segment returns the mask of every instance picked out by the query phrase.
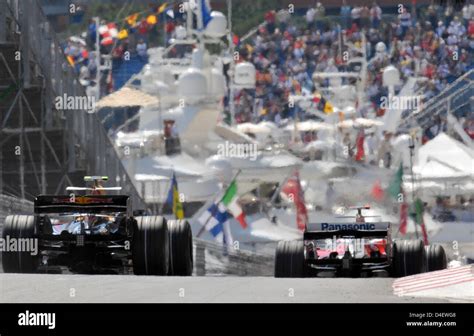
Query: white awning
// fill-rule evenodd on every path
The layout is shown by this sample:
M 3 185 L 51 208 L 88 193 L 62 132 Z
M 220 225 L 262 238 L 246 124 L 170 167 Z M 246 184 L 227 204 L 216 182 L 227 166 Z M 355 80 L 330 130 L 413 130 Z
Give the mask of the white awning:
M 125 87 L 117 91 L 104 97 L 96 104 L 96 108 L 98 109 L 106 107 L 116 107 L 149 106 L 158 105 L 159 101 L 158 98 L 138 90 L 126 87 Z

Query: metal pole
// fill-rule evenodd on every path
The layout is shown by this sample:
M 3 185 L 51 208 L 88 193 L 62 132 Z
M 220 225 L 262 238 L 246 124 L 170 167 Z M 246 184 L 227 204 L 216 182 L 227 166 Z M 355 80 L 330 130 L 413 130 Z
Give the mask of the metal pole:
M 22 99 L 20 99 L 19 102 L 19 108 L 20 126 L 21 132 L 19 138 L 19 147 L 20 151 L 19 152 L 20 168 L 19 172 L 20 176 L 20 183 L 21 199 L 25 199 L 25 176 L 24 158 L 23 153 L 24 145 L 23 141 L 24 139 L 24 135 L 23 104 Z
M 3 43 L 7 41 L 7 37 L 6 20 L 6 12 L 7 12 L 6 8 L 6 4 L 5 0 L 0 0 L 0 43 Z
M 187 13 L 186 21 L 187 25 L 187 39 L 192 39 L 192 33 L 193 17 L 193 13 L 191 7 L 190 2 L 187 2 L 187 9 L 186 7 Z
M 202 13 L 203 13 L 202 0 L 198 0 L 197 3 L 198 12 L 197 15 L 197 27 L 199 32 L 202 33 L 202 31 L 204 27 L 204 25 Z
M 22 4 L 23 11 L 21 16 L 22 20 L 20 22 L 22 23 L 21 34 L 21 58 L 23 66 L 23 74 L 22 87 L 26 88 L 30 88 L 30 30 L 31 24 L 28 24 L 27 21 L 30 20 L 30 6 L 23 1 Z
M 342 28 L 338 23 L 338 36 L 339 52 L 339 56 L 341 60 L 343 60 L 342 55 L 343 44 L 342 37 Z M 347 72 L 347 64 L 345 64 L 345 68 L 344 68 Z M 343 63 L 345 63 L 344 61 Z
M 164 17 L 163 24 L 163 44 L 166 49 L 167 46 L 167 33 L 166 29 L 167 23 L 167 18 L 166 9 L 165 12 L 163 14 L 163 19 Z
M 228 32 L 229 52 L 231 57 L 231 61 L 228 73 L 229 75 L 229 108 L 231 116 L 230 121 L 230 126 L 234 125 L 235 117 L 235 103 L 234 98 L 235 90 L 234 86 L 235 72 L 235 61 L 234 57 L 235 47 L 233 42 L 232 31 L 232 0 L 227 0 L 228 14 L 228 25 L 229 27 Z
M 3 191 L 3 144 L 0 148 L 0 195 L 2 195 Z
M 100 35 L 99 33 L 100 19 L 99 17 L 95 17 L 96 31 L 96 53 L 95 57 L 96 61 L 96 101 L 100 101 L 101 82 L 100 84 L 101 75 L 100 70 L 101 66 L 100 45 Z
M 232 0 L 227 0 L 228 14 L 228 20 L 229 40 L 231 48 L 233 49 L 234 45 L 233 43 L 232 32 Z
M 367 42 L 366 37 L 364 33 L 362 33 L 362 50 L 363 56 L 361 71 L 361 77 L 360 88 L 358 91 L 358 105 L 359 109 L 363 106 L 365 94 L 366 93 L 367 73 Z
M 45 150 L 45 146 L 44 137 L 41 133 L 40 135 L 40 150 L 41 156 L 40 160 L 41 168 L 41 192 L 42 194 L 46 194 L 46 189 L 47 185 L 46 178 L 46 167 Z M 45 112 L 46 104 L 42 94 L 41 101 L 41 108 L 42 112 L 41 119 L 41 132 L 42 134 L 44 132 L 45 128 Z M 48 81 L 46 84 L 48 87 L 50 84 Z
M 413 170 L 413 165 L 414 145 L 414 140 L 412 136 L 410 139 L 409 145 L 410 153 L 410 168 L 411 174 L 412 194 L 412 203 L 414 206 L 415 202 L 415 184 Z M 415 216 L 417 215 L 415 214 L 414 218 L 414 223 L 416 239 L 418 239 L 418 229 L 416 220 Z

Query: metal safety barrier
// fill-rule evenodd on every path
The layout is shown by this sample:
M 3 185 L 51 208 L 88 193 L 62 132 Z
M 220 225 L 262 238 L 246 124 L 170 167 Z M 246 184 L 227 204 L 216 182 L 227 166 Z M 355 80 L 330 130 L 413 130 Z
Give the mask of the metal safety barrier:
M 248 276 L 273 276 L 274 272 L 274 255 L 269 253 L 259 253 L 241 249 L 236 249 L 196 238 L 194 238 L 194 245 L 195 249 L 194 256 L 194 271 L 196 276 L 213 275 L 225 275 Z
M 238 250 L 208 241 L 197 238 L 193 238 L 194 246 L 194 275 L 198 276 L 211 275 L 261 276 L 273 276 L 274 255 L 269 252 L 263 253 L 257 253 L 242 249 Z M 5 195 L 0 195 L 0 237 L 5 218 L 9 215 L 18 214 L 33 214 L 33 204 L 32 202 Z M 1 253 L 0 255 L 0 270 L 1 268 Z

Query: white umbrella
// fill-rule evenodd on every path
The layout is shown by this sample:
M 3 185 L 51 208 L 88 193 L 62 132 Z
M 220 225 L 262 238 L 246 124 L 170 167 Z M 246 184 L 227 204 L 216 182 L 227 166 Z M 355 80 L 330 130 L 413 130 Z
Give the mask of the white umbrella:
M 306 132 L 311 131 L 332 130 L 334 128 L 330 124 L 322 122 L 320 122 L 312 120 L 306 120 L 308 121 L 298 122 L 296 126 L 298 131 Z M 295 126 L 294 124 L 290 124 L 285 127 L 286 131 L 287 130 L 293 131 Z
M 102 98 L 96 105 L 96 108 L 111 107 L 143 106 L 155 106 L 159 104 L 159 99 L 139 90 L 134 89 L 126 87 L 123 87 L 122 89 Z
M 247 122 L 247 123 L 238 124 L 237 126 L 237 130 L 244 133 L 259 134 L 268 134 L 272 133 L 272 129 L 269 125 L 261 123 L 262 124 L 255 124 Z
M 355 119 L 351 119 L 342 121 L 337 124 L 338 127 L 347 129 L 348 128 L 370 128 L 376 126 L 382 126 L 384 123 L 381 121 L 363 118 L 357 118 Z
M 69 42 L 70 41 L 74 43 L 77 43 L 82 45 L 85 46 L 87 45 L 85 40 L 77 36 L 73 36 L 69 38 Z
M 307 144 L 304 148 L 305 151 L 316 150 L 323 150 L 331 148 L 334 144 L 332 142 L 332 144 L 328 142 L 320 140 L 316 140 Z

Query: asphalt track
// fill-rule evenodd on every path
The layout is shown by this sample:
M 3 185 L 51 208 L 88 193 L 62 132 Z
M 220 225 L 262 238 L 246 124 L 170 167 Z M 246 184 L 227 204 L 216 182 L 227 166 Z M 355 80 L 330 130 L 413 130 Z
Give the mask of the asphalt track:
M 61 274 L 0 274 L 0 303 L 147 303 L 268 303 L 294 303 L 298 302 L 321 303 L 331 303 L 335 302 L 346 303 L 377 302 L 387 303 L 426 302 L 445 302 L 439 299 L 400 297 L 393 295 L 392 286 L 393 278 L 345 279 L 341 278 L 295 279 L 277 279 L 270 277 L 159 277 L 124 275 L 83 275 Z

